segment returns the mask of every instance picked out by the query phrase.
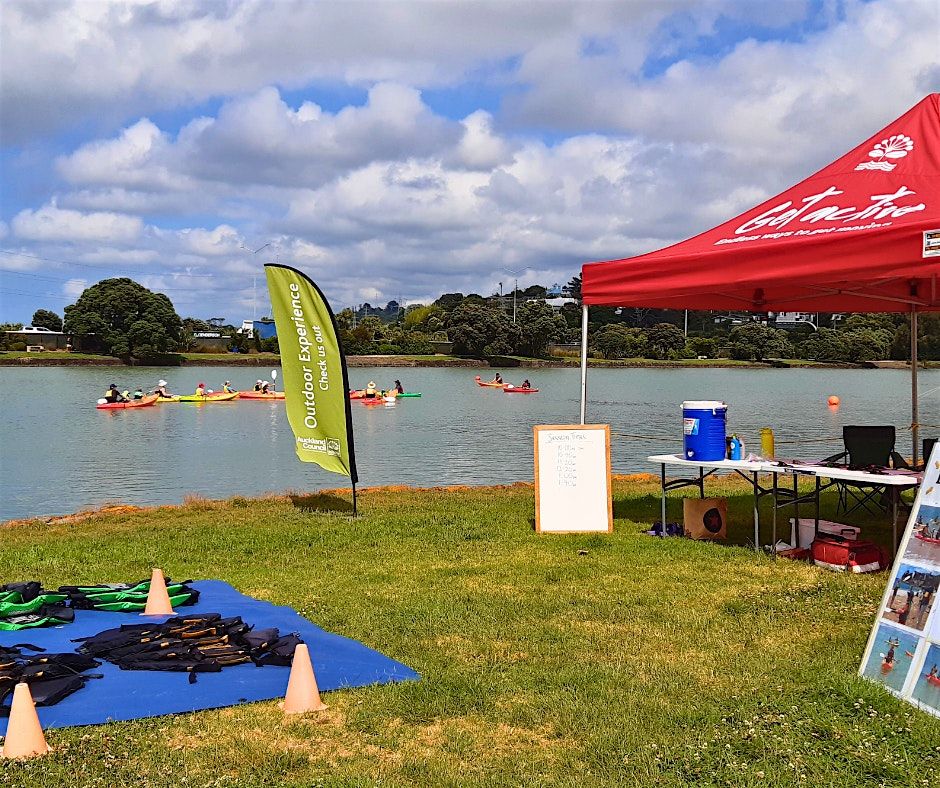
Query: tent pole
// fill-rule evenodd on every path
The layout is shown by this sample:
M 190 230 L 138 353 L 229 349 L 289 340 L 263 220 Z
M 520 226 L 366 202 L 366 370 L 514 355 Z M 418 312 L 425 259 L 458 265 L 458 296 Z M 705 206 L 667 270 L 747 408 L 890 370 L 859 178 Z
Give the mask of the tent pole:
M 919 426 L 918 385 L 918 315 L 916 307 L 912 305 L 911 312 L 911 325 L 910 329 L 911 339 L 911 402 L 912 422 L 913 462 L 916 467 L 919 463 Z
M 588 338 L 588 306 L 583 304 L 582 309 L 581 344 L 581 382 L 580 405 L 580 424 L 585 424 L 586 406 L 587 368 Z

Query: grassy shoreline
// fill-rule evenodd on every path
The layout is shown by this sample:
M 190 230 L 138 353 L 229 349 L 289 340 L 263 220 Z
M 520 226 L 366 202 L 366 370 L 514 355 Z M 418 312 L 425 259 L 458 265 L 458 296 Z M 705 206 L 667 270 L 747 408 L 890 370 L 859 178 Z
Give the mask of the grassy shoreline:
M 658 482 L 649 476 L 619 478 L 614 485 L 615 533 L 608 535 L 539 536 L 532 531 L 533 503 L 531 486 L 422 490 L 388 487 L 362 491 L 360 518 L 351 519 L 343 491 L 221 501 L 191 500 L 181 506 L 93 513 L 57 522 L 30 521 L 0 529 L 0 576 L 9 581 L 40 578 L 47 584 L 135 579 L 159 564 L 175 577 L 219 578 L 254 596 L 293 607 L 322 627 L 359 640 L 415 668 L 423 677 L 416 683 L 327 693 L 328 713 L 286 722 L 272 703 L 49 733 L 52 755 L 26 764 L 0 761 L 0 783 L 11 786 L 218 785 L 661 785 L 666 786 L 929 785 L 940 766 L 939 721 L 909 707 L 855 675 L 885 576 L 847 576 L 765 557 L 747 549 L 644 536 L 639 530 L 658 513 Z M 735 539 L 747 536 L 751 501 L 746 485 L 729 480 L 715 483 L 729 501 Z
M 747 369 L 791 368 L 849 369 L 872 368 L 910 368 L 905 362 L 828 363 L 797 359 L 781 359 L 758 362 L 714 359 L 657 360 L 636 358 L 632 359 L 589 359 L 589 366 L 593 368 L 724 368 Z M 513 357 L 497 360 L 472 359 L 441 355 L 429 356 L 411 355 L 347 356 L 348 367 L 473 367 L 568 368 L 578 367 L 580 363 L 576 357 L 562 357 L 539 359 Z M 91 366 L 125 366 L 121 359 L 99 355 L 52 351 L 41 353 L 9 352 L 0 353 L 0 367 Z M 182 366 L 225 366 L 270 367 L 280 365 L 280 355 L 269 353 L 240 355 L 227 353 L 188 354 L 183 354 Z M 920 362 L 923 369 L 940 369 L 940 362 Z

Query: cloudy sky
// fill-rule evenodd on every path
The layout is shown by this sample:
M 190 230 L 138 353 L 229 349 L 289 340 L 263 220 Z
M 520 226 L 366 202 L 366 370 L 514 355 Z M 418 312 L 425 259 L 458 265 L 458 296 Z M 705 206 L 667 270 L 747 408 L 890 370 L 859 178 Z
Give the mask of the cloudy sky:
M 584 262 L 646 252 L 706 229 L 799 180 L 877 131 L 928 93 L 940 91 L 940 2 L 936 0 L 679 0 L 600 2 L 320 2 L 275 0 L 208 2 L 12 0 L 0 6 L 0 114 L 2 186 L 0 213 L 0 320 L 28 320 L 38 306 L 61 312 L 88 283 L 123 274 L 168 294 L 182 316 L 224 316 L 232 323 L 269 310 L 260 266 L 275 259 L 302 268 L 321 284 L 336 308 L 361 302 L 422 301 L 450 291 L 493 293 L 500 283 L 565 283 Z

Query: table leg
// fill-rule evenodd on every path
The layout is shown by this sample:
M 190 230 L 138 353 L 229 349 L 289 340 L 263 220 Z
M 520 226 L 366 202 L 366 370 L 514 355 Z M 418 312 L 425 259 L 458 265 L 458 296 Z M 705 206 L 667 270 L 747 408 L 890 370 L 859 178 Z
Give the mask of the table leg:
M 699 480 L 700 498 L 703 499 L 705 498 L 704 487 L 704 468 L 700 465 L 699 470 L 700 477 Z
M 818 536 L 819 532 L 820 510 L 821 482 L 819 476 L 815 476 L 814 510 L 814 541 Z
M 666 534 L 666 467 L 664 463 L 661 466 L 661 488 L 662 492 L 661 499 L 661 532 L 660 536 L 664 538 Z
M 778 491 L 778 474 L 773 472 L 772 495 L 773 514 L 772 523 L 772 545 L 771 552 L 774 558 L 776 557 L 777 525 Z
M 794 498 L 793 503 L 793 514 L 795 526 L 798 531 L 799 527 L 799 499 L 798 482 L 799 476 L 795 472 L 793 475 L 793 494 Z
M 758 475 L 755 470 L 752 474 L 752 480 L 754 500 L 753 510 L 754 524 L 754 549 L 759 552 L 760 546 L 759 517 L 759 494 Z
M 893 486 L 889 489 L 891 490 L 892 510 L 892 536 L 891 555 L 893 559 L 896 555 L 898 545 L 897 532 L 898 501 L 899 497 L 899 489 Z

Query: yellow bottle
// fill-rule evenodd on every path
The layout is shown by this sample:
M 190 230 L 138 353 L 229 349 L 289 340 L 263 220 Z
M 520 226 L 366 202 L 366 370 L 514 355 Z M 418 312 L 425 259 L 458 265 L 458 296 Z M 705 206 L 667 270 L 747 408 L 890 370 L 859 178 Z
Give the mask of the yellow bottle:
M 772 428 L 762 428 L 760 431 L 761 447 L 761 454 L 764 459 L 773 459 L 775 454 L 774 434 Z

